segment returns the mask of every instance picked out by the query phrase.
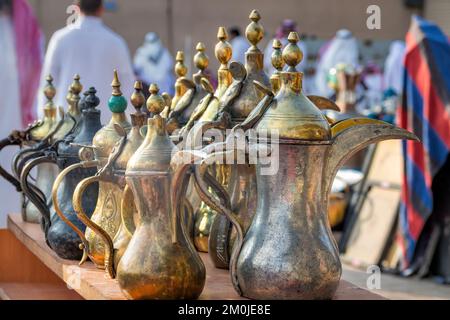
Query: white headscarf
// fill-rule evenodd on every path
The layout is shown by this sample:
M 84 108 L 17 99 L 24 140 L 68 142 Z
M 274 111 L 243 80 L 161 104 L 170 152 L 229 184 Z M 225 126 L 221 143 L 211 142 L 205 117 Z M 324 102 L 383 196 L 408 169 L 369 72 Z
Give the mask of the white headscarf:
M 341 29 L 336 34 L 336 35 L 329 45 L 319 62 L 317 66 L 315 81 L 316 90 L 315 94 L 321 95 L 327 97 L 331 96 L 333 93 L 332 89 L 328 87 L 327 80 L 328 73 L 330 69 L 341 63 L 353 66 L 357 66 L 358 64 L 359 50 L 357 41 L 349 30 Z
M 402 92 L 403 86 L 403 61 L 405 53 L 406 47 L 403 41 L 398 40 L 391 43 L 389 53 L 386 59 L 384 67 L 384 89 L 393 89 L 399 96 Z

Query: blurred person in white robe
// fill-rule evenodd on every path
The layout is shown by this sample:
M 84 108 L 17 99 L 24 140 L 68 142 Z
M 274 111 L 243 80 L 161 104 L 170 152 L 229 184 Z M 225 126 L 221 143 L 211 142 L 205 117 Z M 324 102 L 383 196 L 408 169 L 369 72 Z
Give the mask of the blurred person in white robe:
M 145 40 L 142 46 L 137 49 L 134 58 L 134 69 L 139 80 L 141 80 L 147 86 L 155 82 L 159 87 L 161 93 L 166 92 L 173 96 L 174 92 L 174 85 L 175 77 L 173 71 L 174 65 L 174 61 L 172 56 L 167 48 L 165 48 L 157 34 L 153 32 L 150 32 L 145 35 Z
M 398 97 L 402 94 L 403 86 L 403 60 L 405 55 L 406 47 L 404 41 L 396 40 L 398 41 L 393 41 L 390 45 L 389 53 L 386 59 L 384 66 L 384 90 L 393 90 Z
M 317 65 L 315 79 L 315 86 L 313 94 L 314 94 L 326 97 L 331 97 L 334 92 L 328 85 L 328 75 L 331 68 L 333 68 L 339 64 L 344 64 L 357 67 L 359 63 L 359 52 L 358 43 L 356 39 L 350 31 L 346 29 L 341 29 L 336 34 L 336 36 L 328 43 L 324 45 L 327 46 Z
M 12 130 L 24 128 L 35 119 L 35 114 L 33 109 L 35 94 L 39 84 L 39 77 L 42 65 L 42 51 L 43 35 L 32 10 L 26 0 L 0 0 L 0 90 L 2 117 L 0 117 L 0 139 L 7 138 Z M 4 228 L 6 224 L 6 215 L 12 213 L 20 213 L 20 196 L 15 187 L 0 177 L 0 228 Z M 0 154 L 0 164 L 7 172 L 11 166 L 11 161 L 18 148 L 11 146 L 3 148 Z
M 245 64 L 245 54 L 248 49 L 250 45 L 246 38 L 242 35 L 240 30 L 239 27 L 234 26 L 234 27 L 229 28 L 228 32 L 229 36 L 229 41 L 232 47 L 232 56 L 231 61 L 236 61 L 242 63 L 240 64 Z
M 133 86 L 135 79 L 128 47 L 123 38 L 114 32 L 104 24 L 101 18 L 104 11 L 102 0 L 79 0 L 74 3 L 80 7 L 80 16 L 71 24 L 55 32 L 49 42 L 45 58 L 43 70 L 41 76 L 41 84 L 49 73 L 53 76 L 53 83 L 57 91 L 54 101 L 57 106 L 66 106 L 66 100 L 67 90 L 71 83 L 75 74 L 79 74 L 85 90 L 93 85 L 97 90 L 97 94 L 100 99 L 100 104 L 98 108 L 101 112 L 102 125 L 107 123 L 111 117 L 111 113 L 108 108 L 108 100 L 111 95 L 111 82 L 113 78 L 113 70 L 117 68 L 122 91 L 125 97 L 130 97 L 133 91 Z M 45 102 L 45 96 L 40 92 L 37 106 L 42 106 Z M 38 108 L 38 115 L 42 117 L 42 108 Z M 131 108 L 127 108 L 127 113 L 131 112 Z

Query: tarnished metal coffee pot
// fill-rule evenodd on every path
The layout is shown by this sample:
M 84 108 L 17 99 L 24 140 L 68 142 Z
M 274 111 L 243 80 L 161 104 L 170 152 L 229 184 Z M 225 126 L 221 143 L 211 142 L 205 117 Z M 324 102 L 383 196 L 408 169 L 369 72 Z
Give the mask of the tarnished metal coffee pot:
M 36 207 L 24 195 L 20 183 L 20 176 L 14 168 L 14 163 L 17 163 L 28 154 L 33 153 L 34 151 L 47 146 L 55 131 L 51 130 L 56 122 L 56 109 L 52 100 L 56 92 L 52 84 L 52 78 L 50 75 L 46 77 L 47 84 L 43 90 L 44 94 L 47 99 L 47 103 L 43 107 L 44 118 L 29 125 L 25 130 L 13 130 L 8 137 L 0 141 L 0 150 L 7 146 L 16 145 L 20 146 L 21 150 L 12 158 L 12 173 L 10 173 L 0 166 L 0 175 L 12 184 L 21 195 L 22 201 L 21 210 L 23 221 L 34 223 L 39 223 L 41 217 Z M 55 169 L 50 165 L 44 164 L 37 167 L 36 182 L 37 187 L 43 191 L 46 196 L 49 196 L 50 187 L 48 182 L 55 178 Z
M 73 204 L 78 217 L 95 234 L 95 238 L 87 239 L 86 255 L 95 263 L 97 267 L 107 269 L 116 267 L 128 245 L 135 228 L 135 219 L 137 219 L 137 211 L 131 191 L 125 182 L 125 172 L 128 161 L 131 157 L 141 145 L 144 139 L 139 130 L 145 125 L 147 117 L 147 113 L 140 111 L 145 102 L 145 98 L 142 92 L 142 84 L 139 82 L 135 82 L 135 91 L 131 97 L 131 101 L 137 112 L 131 114 L 132 127 L 127 137 L 125 130 L 117 124 L 115 128 L 122 137 L 117 143 L 109 157 L 107 164 L 99 170 L 95 176 L 85 179 L 78 184 L 73 196 Z M 107 182 L 112 183 L 119 187 L 122 194 L 122 199 L 118 209 L 120 217 L 120 222 L 116 234 L 112 236 L 104 227 L 109 225 L 104 223 L 107 217 L 103 217 L 96 222 L 87 216 L 82 206 L 81 200 L 87 187 L 94 182 Z M 151 84 L 149 90 L 151 94 L 147 101 L 148 109 L 153 113 L 159 113 L 165 108 L 165 100 L 158 93 L 157 85 Z M 114 247 L 113 261 L 108 264 L 108 258 L 104 255 L 110 252 L 106 250 L 105 242 L 110 240 L 109 247 Z M 107 207 L 103 207 L 101 214 L 108 214 Z M 100 243 L 103 250 L 96 248 Z M 94 249 L 94 254 L 90 253 L 90 249 Z
M 76 190 L 76 186 L 84 179 L 91 179 L 98 183 L 91 183 L 87 186 L 86 195 L 81 198 L 84 202 L 80 205 L 85 211 L 87 216 L 92 218 L 93 221 L 104 229 L 114 238 L 121 224 L 120 206 L 122 199 L 123 191 L 119 184 L 114 182 L 108 170 L 111 166 L 107 165 L 110 159 L 110 155 L 117 142 L 127 134 L 120 135 L 116 130 L 114 126 L 119 125 L 127 133 L 130 131 L 131 125 L 128 121 L 124 112 L 126 109 L 127 101 L 123 96 L 120 90 L 120 83 L 115 69 L 112 84 L 112 95 L 108 102 L 108 106 L 112 113 L 110 122 L 97 130 L 91 141 L 93 145 L 84 145 L 85 149 L 91 149 L 96 159 L 82 159 L 83 161 L 74 166 L 63 171 L 55 182 L 53 190 L 53 198 L 58 190 L 59 182 L 64 179 L 65 175 L 69 176 L 74 171 L 84 168 L 88 168 L 90 175 L 85 174 L 77 180 L 67 200 L 70 204 L 68 210 L 59 209 L 59 203 L 55 201 L 55 206 L 58 214 L 62 217 L 76 217 L 73 213 L 76 208 L 72 202 L 73 196 Z M 72 227 L 71 233 L 78 234 L 78 242 L 82 241 L 84 252 L 82 259 L 84 262 L 87 252 L 93 262 L 98 266 L 104 266 L 104 243 L 91 228 L 86 228 L 82 222 Z M 94 206 L 85 204 L 85 199 L 89 199 L 93 202 Z M 92 189 L 98 187 L 98 195 L 92 193 Z M 100 174 L 102 167 L 106 167 L 103 175 Z
M 247 120 L 255 130 L 250 137 L 245 149 L 257 151 L 256 177 L 258 190 L 256 212 L 247 233 L 238 215 L 226 205 L 208 192 L 210 175 L 206 181 L 208 163 L 221 160 L 226 155 L 237 150 L 214 153 L 206 157 L 195 169 L 195 173 L 199 194 L 207 204 L 230 219 L 237 231 L 236 244 L 233 249 L 230 265 L 232 280 L 236 290 L 245 297 L 256 299 L 331 299 L 338 286 L 341 274 L 341 266 L 338 250 L 330 229 L 327 212 L 329 191 L 338 168 L 354 153 L 372 143 L 388 139 L 418 139 L 412 133 L 383 122 L 364 118 L 343 120 L 330 126 L 324 115 L 302 92 L 302 74 L 294 68 L 302 60 L 302 52 L 296 44 L 298 36 L 295 32 L 288 36 L 289 43 L 283 51 L 283 58 L 288 66 L 288 70 L 280 73 L 281 87 L 275 98 L 269 91 Z M 267 149 L 271 150 L 270 169 L 265 165 L 260 156 Z
M 61 257 L 67 259 L 80 259 L 82 255 L 79 236 L 75 233 L 69 225 L 75 225 L 79 228 L 84 229 L 83 225 L 73 213 L 66 216 L 57 214 L 61 211 L 68 212 L 73 212 L 72 201 L 72 197 L 75 187 L 80 180 L 95 173 L 95 169 L 86 169 L 79 165 L 80 160 L 79 155 L 81 146 L 90 145 L 95 133 L 101 128 L 100 117 L 100 111 L 95 108 L 99 103 L 95 88 L 91 87 L 83 102 L 82 114 L 80 120 L 72 131 L 67 134 L 65 138 L 51 148 L 46 150 L 46 154 L 31 161 L 24 167 L 21 179 L 22 187 L 26 193 L 34 202 L 40 210 L 41 215 L 46 223 L 44 230 L 47 242 L 52 249 Z M 31 187 L 27 178 L 32 168 L 41 163 L 56 163 L 61 172 L 55 180 L 55 185 L 61 187 L 56 191 L 52 191 L 53 194 L 57 193 L 52 206 L 47 206 L 45 200 L 39 198 Z M 82 200 L 85 207 L 92 210 L 96 204 L 98 187 L 93 185 L 90 191 L 90 196 Z M 66 168 L 72 168 L 77 166 L 76 170 L 71 170 L 70 174 L 65 174 Z M 84 152 L 84 157 L 94 157 L 88 152 Z
M 185 213 L 187 185 L 189 181 L 182 170 L 190 167 L 171 165 L 172 155 L 176 148 L 167 133 L 165 119 L 156 114 L 148 123 L 146 136 L 141 146 L 131 158 L 128 163 L 126 173 L 126 181 L 132 191 L 138 212 L 135 231 L 117 267 L 117 280 L 124 294 L 130 299 L 196 299 L 202 291 L 205 281 L 205 268 L 188 235 L 186 229 Z M 106 266 L 114 266 L 113 261 L 114 251 L 111 238 L 104 242 L 107 244 Z M 115 268 L 107 268 L 111 276 L 115 276 Z M 105 238 L 109 237 L 108 233 L 104 233 Z

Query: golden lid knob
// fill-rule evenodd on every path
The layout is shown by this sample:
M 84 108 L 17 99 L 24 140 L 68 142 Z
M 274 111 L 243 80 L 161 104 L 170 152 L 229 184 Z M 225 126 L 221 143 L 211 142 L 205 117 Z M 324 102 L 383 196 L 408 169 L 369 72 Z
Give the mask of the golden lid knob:
M 45 80 L 46 80 L 47 83 L 43 90 L 44 94 L 48 101 L 51 101 L 54 97 L 56 94 L 56 90 L 52 83 L 53 81 L 53 77 L 50 75 L 48 75 Z
M 281 48 L 283 47 L 279 39 L 274 39 L 272 47 L 274 49 L 271 56 L 271 62 L 273 66 L 277 71 L 281 71 L 285 65 L 285 61 L 283 59 L 282 52 Z
M 131 96 L 130 99 L 131 103 L 136 110 L 136 113 L 141 113 L 141 109 L 143 106 L 145 102 L 145 97 L 142 91 L 143 89 L 142 82 L 140 81 L 135 81 L 134 86 L 134 91 Z
M 187 68 L 184 63 L 184 52 L 182 51 L 178 51 L 176 55 L 176 62 L 174 70 L 178 78 L 179 77 L 184 77 L 187 73 Z
M 259 20 L 262 18 L 257 10 L 254 10 L 250 13 L 249 18 L 252 22 L 247 26 L 245 33 L 248 40 L 251 45 L 252 45 L 250 49 L 252 51 L 259 51 L 258 47 L 257 49 L 257 44 L 260 42 L 263 37 L 264 33 L 264 29 L 260 23 L 259 24 Z
M 164 109 L 165 105 L 165 101 L 163 97 L 158 93 L 159 91 L 159 87 L 155 84 L 151 84 L 149 88 L 150 95 L 146 103 L 148 111 L 154 114 L 158 114 Z
M 80 82 L 80 76 L 77 74 L 74 75 L 73 81 L 70 87 L 71 90 L 74 95 L 78 96 L 82 90 L 83 88 L 82 84 Z
M 198 42 L 198 43 L 196 46 L 197 53 L 195 54 L 194 59 L 193 58 L 194 63 L 199 70 L 202 71 L 207 68 L 209 63 L 209 59 L 205 52 L 205 46 L 202 42 Z
M 297 33 L 298 32 L 290 32 L 288 39 L 289 42 L 287 46 L 283 49 L 282 56 L 285 63 L 289 66 L 287 71 L 290 72 L 296 72 L 296 66 L 302 61 L 303 57 L 303 53 L 299 47 L 298 48 L 297 42 L 299 41 L 299 37 Z
M 222 69 L 226 68 L 228 63 L 232 56 L 232 48 L 231 44 L 226 40 L 228 40 L 228 36 L 226 31 L 224 27 L 219 27 L 217 37 L 219 41 L 216 45 L 215 48 L 215 55 L 217 59 L 221 64 L 220 68 Z

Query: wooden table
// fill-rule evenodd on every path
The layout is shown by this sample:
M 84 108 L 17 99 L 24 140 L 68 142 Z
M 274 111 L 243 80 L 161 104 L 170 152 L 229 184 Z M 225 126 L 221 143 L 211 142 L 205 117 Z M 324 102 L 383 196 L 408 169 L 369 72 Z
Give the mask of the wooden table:
M 83 299 L 125 299 L 116 280 L 109 277 L 104 270 L 97 269 L 91 262 L 87 262 L 79 267 L 77 261 L 72 261 L 59 258 L 46 244 L 44 240 L 44 236 L 39 225 L 23 222 L 20 215 L 8 215 L 8 228 L 11 233 L 50 270 L 60 278 L 67 284 L 72 284 L 73 291 L 66 287 L 66 293 L 60 298 L 67 299 L 74 299 L 79 298 L 74 291 L 80 295 Z M 227 270 L 218 269 L 213 266 L 207 254 L 201 253 L 201 257 L 206 267 L 206 283 L 200 299 L 222 299 L 226 300 L 235 299 L 243 299 L 235 291 L 232 286 L 229 274 Z M 384 299 L 380 296 L 372 293 L 356 286 L 342 279 L 334 299 L 341 300 Z M 49 295 L 48 299 L 55 299 L 55 293 Z M 39 283 L 43 291 L 46 284 Z M 2 282 L 0 282 L 0 299 L 1 295 Z M 18 294 L 22 299 L 27 297 L 23 295 Z M 39 295 L 34 295 L 34 299 L 39 298 Z M 23 286 L 31 286 L 24 282 Z M 3 289 L 3 294 L 9 289 Z M 40 297 L 44 299 L 47 297 Z M 69 294 L 71 292 L 73 296 Z

